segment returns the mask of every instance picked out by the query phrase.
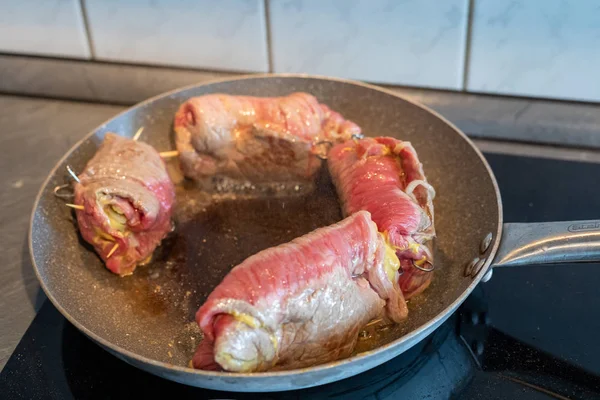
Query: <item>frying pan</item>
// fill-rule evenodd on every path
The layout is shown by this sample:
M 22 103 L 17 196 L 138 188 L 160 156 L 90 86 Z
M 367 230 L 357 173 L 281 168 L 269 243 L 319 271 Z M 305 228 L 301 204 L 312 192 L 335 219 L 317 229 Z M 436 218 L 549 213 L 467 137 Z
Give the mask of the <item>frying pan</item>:
M 150 99 L 129 109 L 94 130 L 72 148 L 53 169 L 40 191 L 33 210 L 30 233 L 30 252 L 41 287 L 54 305 L 73 325 L 112 354 L 137 367 L 162 377 L 189 385 L 227 391 L 281 391 L 320 385 L 352 376 L 381 364 L 411 348 L 439 326 L 454 312 L 483 278 L 490 279 L 491 267 L 560 262 L 600 260 L 600 221 L 564 222 L 536 224 L 503 224 L 501 198 L 494 176 L 482 155 L 462 132 L 435 112 L 382 88 L 345 80 L 299 75 L 254 75 L 180 89 Z M 318 178 L 315 190 L 286 195 L 240 193 L 234 198 L 218 198 L 204 193 L 184 182 L 178 186 L 175 218 L 177 229 L 157 250 L 150 265 L 139 268 L 133 276 L 120 278 L 107 271 L 93 251 L 79 237 L 72 213 L 53 194 L 53 188 L 66 182 L 66 165 L 80 172 L 97 149 L 107 131 L 131 137 L 139 127 L 144 126 L 143 140 L 162 152 L 173 148 L 172 121 L 178 106 L 189 97 L 213 93 L 260 96 L 283 96 L 297 91 L 307 92 L 361 126 L 368 135 L 391 136 L 412 142 L 422 161 L 428 178 L 437 191 L 435 202 L 437 237 L 435 241 L 436 272 L 432 284 L 422 295 L 410 300 L 408 321 L 383 332 L 375 332 L 369 340 L 360 343 L 356 354 L 349 358 L 304 369 L 262 373 L 234 373 L 202 371 L 189 368 L 189 361 L 200 339 L 200 333 L 194 321 L 194 313 L 209 293 L 232 267 L 259 250 L 288 241 L 321 226 L 328 225 L 342 218 L 335 192 L 325 169 Z

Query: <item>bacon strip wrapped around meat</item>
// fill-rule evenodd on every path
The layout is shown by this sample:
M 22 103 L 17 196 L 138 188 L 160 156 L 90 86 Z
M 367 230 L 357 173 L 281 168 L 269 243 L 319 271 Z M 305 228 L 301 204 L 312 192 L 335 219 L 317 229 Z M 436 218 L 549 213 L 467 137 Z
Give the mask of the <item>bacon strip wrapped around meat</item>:
M 397 283 L 399 262 L 393 250 L 389 247 L 366 211 L 361 211 L 336 224 L 319 229 L 285 244 L 262 251 L 250 257 L 232 270 L 214 290 L 196 314 L 196 320 L 205 335 L 193 360 L 193 365 L 200 369 L 221 369 L 243 372 L 299 368 L 326 362 L 349 356 L 355 347 L 360 329 L 373 319 L 382 318 L 392 322 L 399 322 L 407 316 L 406 304 Z
M 425 244 L 435 236 L 433 199 L 435 195 L 433 187 L 428 183 L 415 150 L 410 143 L 387 137 L 357 139 L 351 140 L 333 147 L 328 155 L 328 167 L 346 215 L 350 215 L 361 210 L 369 211 L 380 232 L 385 236 L 389 244 L 394 247 L 402 265 L 402 272 L 399 283 L 406 299 L 423 291 L 431 281 L 432 273 L 427 271 L 433 269 L 433 258 L 431 249 Z
M 314 96 L 304 93 L 294 93 L 288 96 L 268 98 L 214 94 L 191 98 L 182 105 L 175 116 L 176 144 L 183 172 L 189 178 L 200 181 L 207 177 L 220 176 L 256 182 L 291 181 L 309 180 L 321 166 L 321 160 L 314 156 L 328 147 L 318 145 L 323 141 L 338 143 L 360 134 L 360 127 L 318 102 Z
M 137 265 L 149 259 L 152 253 L 171 229 L 171 216 L 175 195 L 174 186 L 167 173 L 165 164 L 156 150 L 147 144 L 131 140 L 111 133 L 107 133 L 102 144 L 95 155 L 87 164 L 84 170 L 78 177 L 80 182 L 75 184 L 75 203 L 84 207 L 76 212 L 79 229 L 84 239 L 92 245 L 111 271 L 122 276 L 132 274 Z

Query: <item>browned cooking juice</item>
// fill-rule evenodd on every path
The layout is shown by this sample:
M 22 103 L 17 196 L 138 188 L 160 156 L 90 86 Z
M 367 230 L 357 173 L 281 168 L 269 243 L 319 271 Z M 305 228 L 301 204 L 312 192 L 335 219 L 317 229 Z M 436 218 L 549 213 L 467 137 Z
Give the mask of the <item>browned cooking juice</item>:
M 299 184 L 283 185 L 265 190 L 252 189 L 229 193 L 210 194 L 193 189 L 181 189 L 175 216 L 177 228 L 173 236 L 163 245 L 166 260 L 172 260 L 187 276 L 184 282 L 187 290 L 195 291 L 194 299 L 198 305 L 202 304 L 214 287 L 219 284 L 230 270 L 250 256 L 264 249 L 288 242 L 320 227 L 330 225 L 342 219 L 341 212 L 333 186 L 327 176 L 322 176 L 314 187 Z
M 324 167 L 314 185 L 291 184 L 270 186 L 266 189 L 246 187 L 241 190 L 208 192 L 187 181 L 177 186 L 177 201 L 174 214 L 176 228 L 155 252 L 152 260 L 147 266 L 139 268 L 133 276 L 129 277 L 126 285 L 136 312 L 148 315 L 159 315 L 167 313 L 174 319 L 181 322 L 181 334 L 167 345 L 176 347 L 179 354 L 187 354 L 191 357 L 201 337 L 200 332 L 194 321 L 195 313 L 199 307 L 230 270 L 250 256 L 264 249 L 285 243 L 321 227 L 330 225 L 343 219 L 336 191 L 327 172 Z M 356 352 L 370 350 L 398 335 L 399 326 L 387 326 L 381 323 L 369 325 L 359 336 Z

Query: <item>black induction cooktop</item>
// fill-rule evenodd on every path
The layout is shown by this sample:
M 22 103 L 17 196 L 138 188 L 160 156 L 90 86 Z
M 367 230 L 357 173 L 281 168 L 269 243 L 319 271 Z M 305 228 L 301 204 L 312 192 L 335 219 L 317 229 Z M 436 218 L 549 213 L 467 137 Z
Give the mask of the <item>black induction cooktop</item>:
M 97 346 L 64 319 L 49 302 L 43 306 L 5 367 L 0 378 L 0 397 L 4 399 L 93 399 L 132 398 L 259 399 L 446 399 L 581 399 L 600 398 L 600 347 L 596 338 L 600 332 L 600 299 L 597 288 L 600 283 L 600 264 L 560 265 L 496 269 L 490 282 L 480 284 L 457 313 L 425 340 L 404 354 L 376 368 L 349 379 L 319 387 L 283 393 L 225 393 L 189 387 L 162 379 L 139 370 L 114 357 Z M 572 162 L 489 154 L 488 159 L 497 177 L 503 197 L 505 222 L 527 222 L 599 218 L 600 185 L 595 184 L 600 174 L 600 164 Z

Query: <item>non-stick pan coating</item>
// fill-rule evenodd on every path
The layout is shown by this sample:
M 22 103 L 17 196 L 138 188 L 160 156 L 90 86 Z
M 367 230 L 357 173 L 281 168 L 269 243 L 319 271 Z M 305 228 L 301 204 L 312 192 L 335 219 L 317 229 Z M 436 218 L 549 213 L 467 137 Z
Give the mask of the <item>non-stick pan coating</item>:
M 422 107 L 373 87 L 345 81 L 297 76 L 263 76 L 224 81 L 175 91 L 137 105 L 99 127 L 71 150 L 51 173 L 41 191 L 32 216 L 31 237 L 32 257 L 42 286 L 53 303 L 76 326 L 113 353 L 143 369 L 188 384 L 228 390 L 283 390 L 309 386 L 343 378 L 372 367 L 409 348 L 444 319 L 481 277 L 483 271 L 474 279 L 463 276 L 464 265 L 478 255 L 480 241 L 491 231 L 495 239 L 487 255 L 496 250 L 501 218 L 500 200 L 495 182 L 484 160 L 469 141 L 452 126 Z M 149 266 L 140 268 L 132 277 L 120 278 L 107 271 L 93 251 L 80 239 L 70 210 L 51 193 L 53 188 L 66 182 L 66 164 L 79 172 L 95 152 L 106 131 L 131 136 L 140 126 L 145 127 L 141 139 L 161 151 L 173 149 L 172 121 L 178 106 L 189 97 L 218 92 L 241 95 L 268 96 L 286 95 L 296 91 L 307 92 L 361 126 L 366 135 L 391 136 L 412 142 L 424 165 L 426 175 L 438 192 L 434 202 L 437 234 L 435 245 L 436 273 L 430 288 L 409 303 L 410 315 L 406 322 L 361 344 L 361 349 L 376 350 L 344 361 L 304 370 L 266 374 L 230 374 L 195 371 L 187 367 L 201 335 L 192 317 L 211 289 L 217 285 L 230 268 L 257 251 L 292 239 L 313 229 L 340 220 L 341 213 L 326 171 L 321 172 L 317 193 L 303 194 L 303 187 L 292 188 L 290 195 L 277 194 L 268 199 L 248 199 L 246 194 L 217 201 L 196 189 L 178 187 L 177 229 L 162 245 Z

